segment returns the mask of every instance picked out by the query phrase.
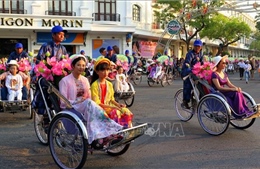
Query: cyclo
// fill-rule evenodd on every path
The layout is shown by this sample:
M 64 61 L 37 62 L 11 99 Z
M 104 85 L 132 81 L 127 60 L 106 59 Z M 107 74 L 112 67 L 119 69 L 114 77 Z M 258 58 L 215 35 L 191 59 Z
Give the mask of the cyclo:
M 214 90 L 205 79 L 198 79 L 194 74 L 190 74 L 183 78 L 183 80 L 189 78 L 193 88 L 192 92 L 191 103 L 192 104 L 191 109 L 186 109 L 183 105 L 183 88 L 179 89 L 176 93 L 174 97 L 174 104 L 176 111 L 178 117 L 183 121 L 187 122 L 192 118 L 195 113 L 197 113 L 198 120 L 200 125 L 204 131 L 212 135 L 220 135 L 224 133 L 227 129 L 230 124 L 238 129 L 244 129 L 248 128 L 254 124 L 256 116 L 258 118 L 258 113 L 248 118 L 244 117 L 238 116 L 238 113 L 234 111 L 228 103 L 224 95 L 219 92 Z M 241 91 L 246 101 L 246 103 L 250 110 L 255 112 L 259 112 L 259 105 L 255 103 L 255 101 L 247 92 Z
M 1 87 L 0 88 L 1 93 L 0 94 L 0 107 L 1 111 L 5 112 L 9 112 L 14 113 L 21 110 L 25 111 L 28 109 L 29 114 L 29 118 L 32 119 L 33 117 L 33 113 L 31 103 L 33 99 L 34 95 L 32 84 L 31 86 L 28 90 L 24 85 L 22 89 L 23 97 L 22 95 L 22 100 L 17 100 L 17 98 L 16 97 L 14 101 L 9 101 L 8 98 L 8 93 L 7 88 L 5 85 L 4 79 L 3 78 L 1 82 L 0 80 Z M 30 76 L 28 76 L 27 81 L 30 82 Z M 5 74 L 8 72 L 6 72 L 2 73 Z M 0 75 L 3 76 L 2 74 Z
M 41 105 L 37 107 L 34 106 L 35 114 L 34 122 L 36 134 L 40 142 L 49 146 L 51 154 L 56 164 L 61 168 L 82 168 L 86 161 L 88 152 L 92 152 L 95 150 L 102 150 L 112 156 L 116 156 L 124 154 L 128 150 L 131 143 L 134 139 L 144 134 L 147 127 L 147 123 L 127 129 L 122 130 L 115 134 L 122 136 L 123 139 L 119 141 L 112 138 L 106 142 L 101 143 L 97 141 L 93 141 L 91 145 L 88 144 L 88 134 L 85 125 L 87 123 L 83 118 L 81 114 L 72 108 L 72 106 L 68 100 L 63 96 L 59 92 L 53 85 L 44 78 L 40 78 L 37 83 L 37 88 L 35 97 L 39 98 Z M 61 100 L 67 104 L 67 109 L 61 111 L 59 104 L 59 100 Z

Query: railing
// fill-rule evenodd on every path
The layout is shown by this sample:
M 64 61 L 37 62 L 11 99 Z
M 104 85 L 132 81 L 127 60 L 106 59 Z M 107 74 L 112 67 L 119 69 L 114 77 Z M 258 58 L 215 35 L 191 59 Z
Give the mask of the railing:
M 4 8 L 0 8 L 0 13 L 4 13 L 17 14 L 27 14 L 27 10 L 23 9 L 12 9 Z
M 46 10 L 45 13 L 45 15 L 54 15 L 69 16 L 76 16 L 76 12 L 66 11 L 60 12 L 62 11 L 56 11 Z
M 120 22 L 120 14 L 106 13 L 93 13 L 92 16 L 93 16 L 93 20 L 96 21 L 113 21 Z

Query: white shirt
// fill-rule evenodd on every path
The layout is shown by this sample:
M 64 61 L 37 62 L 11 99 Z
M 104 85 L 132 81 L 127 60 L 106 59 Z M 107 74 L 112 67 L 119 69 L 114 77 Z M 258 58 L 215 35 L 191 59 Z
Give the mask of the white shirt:
M 23 82 L 22 77 L 18 74 L 14 75 L 10 74 L 8 74 L 6 78 L 5 84 L 8 89 L 14 89 L 21 90 L 23 86 Z

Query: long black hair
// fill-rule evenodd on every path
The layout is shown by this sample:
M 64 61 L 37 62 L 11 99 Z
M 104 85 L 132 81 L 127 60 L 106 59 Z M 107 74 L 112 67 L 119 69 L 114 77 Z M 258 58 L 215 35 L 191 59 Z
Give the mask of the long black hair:
M 99 64 L 98 64 L 95 69 L 93 73 L 92 79 L 90 84 L 91 84 L 97 80 L 99 79 L 99 77 L 97 73 L 95 72 L 98 71 L 106 70 L 110 69 L 110 65 L 108 63 L 104 62 Z

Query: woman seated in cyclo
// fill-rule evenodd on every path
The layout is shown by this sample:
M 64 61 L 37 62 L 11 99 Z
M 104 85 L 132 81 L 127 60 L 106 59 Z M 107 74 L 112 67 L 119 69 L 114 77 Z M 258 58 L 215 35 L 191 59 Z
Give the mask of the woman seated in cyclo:
M 156 72 L 156 64 L 153 60 L 153 63 L 152 61 L 148 68 L 148 73 L 149 71 L 148 78 L 150 78 L 154 79 Z
M 91 99 L 91 95 L 90 86 L 88 79 L 81 74 L 85 71 L 86 63 L 86 58 L 80 55 L 72 59 L 71 65 L 72 67 L 72 72 L 67 76 L 63 78 L 59 83 L 59 89 L 61 94 L 67 98 L 72 105 L 74 109 L 82 114 L 85 121 L 87 120 L 86 127 L 88 134 L 88 141 L 90 145 L 94 140 L 101 139 L 105 139 L 110 138 L 111 135 L 116 137 L 115 133 L 116 133 L 124 127 L 109 118 L 104 110 Z M 62 100 L 60 106 L 62 109 L 66 108 L 66 104 Z
M 132 122 L 133 114 L 127 109 L 125 104 L 120 104 L 114 100 L 114 91 L 112 83 L 107 80 L 106 79 L 108 75 L 111 63 L 110 60 L 106 59 L 107 58 L 102 58 L 97 61 L 94 68 L 94 72 L 91 84 L 91 91 L 92 99 L 99 105 L 103 108 L 109 117 L 125 127 L 125 128 L 130 127 L 132 127 Z
M 8 71 L 5 72 L 0 75 L 0 81 L 4 80 L 5 78 L 5 86 L 7 87 L 2 87 L 1 92 L 1 98 L 2 100 L 6 100 L 13 101 L 13 94 L 10 96 L 12 97 L 7 97 L 12 93 L 17 90 L 18 88 L 16 88 L 14 89 L 15 84 L 13 83 L 18 84 L 18 81 L 16 80 L 17 82 L 12 83 L 12 86 L 9 81 L 12 76 L 16 76 L 19 80 L 20 78 L 17 77 L 21 77 L 22 79 L 22 87 L 21 89 L 22 95 L 21 99 L 20 98 L 20 94 L 15 95 L 15 97 L 18 97 L 17 100 L 26 100 L 28 99 L 27 96 L 28 95 L 27 93 L 29 89 L 30 85 L 30 76 L 29 76 L 22 72 L 18 70 L 19 65 L 18 64 L 16 60 L 11 60 L 7 65 Z M 15 93 L 19 93 L 20 92 L 15 92 Z M 20 87 L 19 87 L 19 91 L 20 91 Z M 15 73 L 16 75 L 13 74 Z M 14 69 L 16 70 L 13 70 Z
M 224 70 L 226 67 L 227 61 L 226 63 L 227 57 L 228 56 L 215 56 L 212 61 L 216 69 L 212 74 L 212 84 L 213 88 L 220 91 L 226 98 L 228 103 L 235 112 L 237 114 L 241 117 L 249 117 L 256 113 L 251 111 L 250 111 L 243 96 L 241 88 L 236 86 L 230 82 L 228 77 Z

